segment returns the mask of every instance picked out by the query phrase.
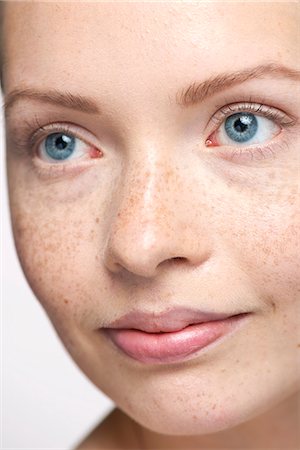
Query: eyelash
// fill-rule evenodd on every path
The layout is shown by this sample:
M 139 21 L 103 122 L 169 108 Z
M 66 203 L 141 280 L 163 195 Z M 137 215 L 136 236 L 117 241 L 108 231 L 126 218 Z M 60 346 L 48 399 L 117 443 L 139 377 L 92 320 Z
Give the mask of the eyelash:
M 210 120 L 217 125 L 210 134 L 210 136 L 217 131 L 226 118 L 238 112 L 245 112 L 254 113 L 266 118 L 273 120 L 278 125 L 284 129 L 294 126 L 297 122 L 296 118 L 288 116 L 279 109 L 264 105 L 263 103 L 256 103 L 252 102 L 250 97 L 250 101 L 232 103 L 220 108 L 213 116 Z M 24 149 L 29 149 L 32 157 L 34 157 L 36 153 L 35 147 L 38 140 L 44 138 L 53 133 L 58 132 L 62 132 L 73 135 L 84 142 L 89 145 L 85 139 L 77 132 L 75 127 L 67 123 L 57 124 L 51 124 L 44 126 L 40 123 L 36 116 L 32 121 L 26 121 L 21 134 L 18 138 L 15 144 L 15 149 L 23 154 Z M 244 146 L 233 146 L 233 150 L 231 154 L 228 153 L 222 154 L 226 159 L 232 160 L 236 154 L 239 148 L 239 157 L 251 154 L 251 159 L 257 154 L 263 155 L 264 159 L 270 151 L 274 155 L 272 148 L 275 144 L 267 145 L 255 145 L 257 144 L 248 147 Z M 62 164 L 52 164 L 61 167 L 66 167 Z M 227 145 L 214 146 L 212 148 L 223 147 Z M 91 145 L 91 148 L 97 148 Z M 32 133 L 33 129 L 37 130 Z M 209 140 L 207 138 L 205 142 Z
M 214 115 L 212 119 L 214 122 L 214 118 L 221 115 L 223 120 L 224 120 L 229 116 L 234 113 L 241 112 L 263 113 L 262 116 L 270 119 L 275 121 L 283 126 L 291 126 L 295 124 L 295 119 L 289 119 L 287 115 L 278 109 L 262 104 L 263 103 L 243 102 L 244 103 L 238 102 L 240 103 L 232 103 L 224 107 L 219 109 Z M 233 106 L 236 109 L 232 109 Z
M 53 133 L 63 132 L 67 134 L 70 134 L 85 142 L 88 146 L 89 145 L 85 140 L 80 134 L 76 132 L 76 127 L 66 122 L 61 124 L 51 123 L 47 125 L 42 125 L 37 116 L 31 121 L 25 120 L 25 124 L 21 133 L 16 142 L 17 146 L 16 149 L 21 152 L 25 149 L 29 149 L 32 156 L 35 152 L 35 147 L 39 139 L 45 138 Z M 36 130 L 33 133 L 32 130 Z

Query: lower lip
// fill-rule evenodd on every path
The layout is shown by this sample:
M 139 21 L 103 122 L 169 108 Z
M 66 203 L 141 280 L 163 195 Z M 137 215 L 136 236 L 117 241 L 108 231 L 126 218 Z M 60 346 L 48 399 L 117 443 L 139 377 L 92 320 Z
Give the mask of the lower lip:
M 134 329 L 117 329 L 109 328 L 104 330 L 108 336 L 117 347 L 128 356 L 143 363 L 154 364 L 159 364 L 177 362 L 195 357 L 195 353 L 224 336 L 230 334 L 239 327 L 249 314 L 243 313 L 226 319 L 191 325 L 181 330 L 173 332 L 157 333 L 149 333 Z

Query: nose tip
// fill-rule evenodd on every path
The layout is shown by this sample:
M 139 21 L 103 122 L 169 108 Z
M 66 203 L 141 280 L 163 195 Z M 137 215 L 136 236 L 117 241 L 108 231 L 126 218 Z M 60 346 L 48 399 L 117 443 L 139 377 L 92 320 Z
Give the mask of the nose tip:
M 187 262 L 187 258 L 179 255 L 180 250 L 175 246 L 171 247 L 168 237 L 163 237 L 162 234 L 154 236 L 151 232 L 144 234 L 141 240 L 135 235 L 124 241 L 120 239 L 115 235 L 110 241 L 106 247 L 105 256 L 105 264 L 108 270 L 116 274 L 126 271 L 132 274 L 147 278 L 155 277 L 160 267 L 169 265 L 178 265 Z

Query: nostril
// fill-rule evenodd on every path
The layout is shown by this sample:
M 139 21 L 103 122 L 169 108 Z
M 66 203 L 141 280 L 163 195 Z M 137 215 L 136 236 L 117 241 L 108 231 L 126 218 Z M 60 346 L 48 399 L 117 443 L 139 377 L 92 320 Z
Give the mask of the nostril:
M 177 268 L 183 270 L 191 268 L 194 266 L 193 262 L 188 259 L 189 258 L 181 257 L 174 257 L 160 263 L 163 265 L 165 264 L 167 268 L 167 266 Z
M 171 265 L 172 263 L 175 264 L 180 264 L 181 262 L 185 262 L 186 260 L 186 258 L 182 257 L 175 257 L 170 260 Z

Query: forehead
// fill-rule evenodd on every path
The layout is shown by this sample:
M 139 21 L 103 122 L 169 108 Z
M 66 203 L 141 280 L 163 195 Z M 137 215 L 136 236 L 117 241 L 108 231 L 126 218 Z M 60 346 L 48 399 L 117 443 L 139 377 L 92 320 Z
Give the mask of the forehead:
M 8 90 L 29 82 L 37 87 L 42 83 L 55 88 L 81 89 L 84 94 L 101 91 L 102 96 L 109 94 L 112 85 L 119 96 L 138 93 L 147 91 L 153 93 L 164 87 L 164 82 L 177 84 L 227 70 L 236 70 L 263 62 L 277 62 L 294 66 L 298 59 L 299 35 L 297 26 L 299 22 L 299 5 L 291 2 L 249 3 L 206 2 L 186 3 L 80 3 L 13 2 L 7 4 L 5 12 L 5 77 Z

